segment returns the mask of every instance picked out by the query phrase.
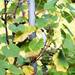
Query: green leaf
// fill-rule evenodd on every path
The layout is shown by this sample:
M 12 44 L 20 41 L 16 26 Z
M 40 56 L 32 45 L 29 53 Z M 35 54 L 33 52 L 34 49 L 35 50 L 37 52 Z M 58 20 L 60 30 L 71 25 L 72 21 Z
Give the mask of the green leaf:
M 58 27 L 58 23 L 51 23 L 50 26 L 52 28 L 57 28 Z
M 42 17 L 43 17 L 44 22 L 43 23 L 44 23 L 44 25 L 42 24 L 43 26 L 45 25 L 46 26 L 50 25 L 51 28 L 55 28 L 58 27 L 58 23 L 55 23 L 57 20 L 59 18 L 57 16 L 54 16 L 54 15 L 49 15 L 48 13 L 47 15 L 43 15 Z M 40 22 L 40 21 L 39 21 Z M 45 22 L 45 23 L 44 22 Z M 46 23 L 46 24 L 45 24 Z
M 13 25 L 9 25 L 9 29 L 13 32 L 18 32 L 16 25 L 12 24 Z
M 22 45 L 21 43 L 22 47 L 21 45 L 20 49 L 25 51 L 26 52 L 30 52 L 29 45 L 29 41 L 26 42 L 25 41 Z
M 2 10 L 1 8 L 0 14 L 1 16 L 4 12 L 4 7 Z
M 67 75 L 67 72 L 58 71 L 54 68 L 52 68 L 48 70 L 49 75 Z
M 0 2 L 3 2 L 3 0 L 0 0 Z
M 45 2 L 44 9 L 51 11 L 52 12 L 53 12 L 57 9 L 56 8 L 55 6 L 57 2 L 57 0 L 48 0 L 46 4 Z
M 5 75 L 5 69 L 0 68 L 0 75 Z
M 1 34 L 0 37 L 0 42 L 2 43 L 6 43 L 6 35 L 5 34 Z
M 47 23 L 45 19 L 41 18 L 40 18 L 36 20 L 36 27 L 41 28 L 45 27 L 46 26 L 47 26 L 46 22 Z
M 0 19 L 0 27 L 3 27 L 4 25 Z
M 64 72 L 60 71 L 59 70 L 58 75 L 67 75 L 67 72 Z
M 66 56 L 67 61 L 70 63 L 75 63 L 75 45 L 70 35 L 68 34 L 67 33 L 65 40 L 64 38 L 63 49 Z
M 24 17 L 18 17 L 15 21 L 15 23 L 19 23 L 17 24 L 21 23 L 26 22 L 26 18 Z
M 41 0 L 43 1 L 39 0 L 37 0 L 35 1 L 36 9 L 39 10 L 44 9 L 44 4 L 48 1 L 46 0 Z
M 17 26 L 13 24 L 11 25 L 9 25 L 9 29 L 13 32 L 15 33 L 20 32 L 24 32 L 25 28 L 25 26 L 20 24 L 20 25 Z
M 68 8 L 69 8 L 72 15 L 75 16 L 75 4 L 71 3 L 72 4 L 69 4 Z
M 63 38 L 66 38 L 66 34 L 64 30 L 62 28 L 61 30 L 61 34 Z
M 71 75 L 75 75 L 75 66 L 73 66 L 68 69 L 68 74 Z
M 9 5 L 7 12 L 10 13 L 14 14 L 15 12 L 15 10 L 17 15 L 20 14 L 20 9 L 21 8 L 17 7 L 17 2 L 12 1 L 12 3 L 10 3 L 10 7 Z
M 0 68 L 8 69 L 9 68 L 9 64 L 5 61 L 4 60 L 0 60 Z
M 69 28 L 65 25 L 64 24 L 62 25 L 66 28 L 64 29 L 68 29 L 67 30 L 71 35 L 72 37 L 73 35 L 73 34 Z
M 52 68 L 48 70 L 49 75 L 59 75 L 57 71 L 55 70 L 57 69 Z
M 24 32 L 25 28 L 25 26 L 24 25 L 20 25 L 17 27 L 18 33 L 19 31 Z
M 37 75 L 43 75 L 43 71 L 42 71 L 41 67 L 38 67 L 37 71 Z
M 51 21 L 57 21 L 58 17 L 56 16 L 51 15 L 51 17 L 50 15 Z
M 9 44 L 9 49 L 11 50 L 20 51 L 20 48 L 14 44 Z
M 13 13 L 15 8 L 16 8 L 16 3 L 14 2 L 13 1 L 8 9 L 8 12 L 11 13 Z
M 70 22 L 68 23 L 72 22 L 73 18 L 71 14 L 65 11 L 62 11 L 61 13 L 63 18 L 64 17 L 67 21 L 68 22 Z
M 5 47 L 2 48 L 2 51 L 5 57 L 6 56 L 6 57 L 17 57 L 19 53 L 20 49 L 15 44 L 9 44 L 9 46 L 8 47 L 5 46 Z M 10 47 L 8 48 L 8 47 Z
M 36 22 L 36 27 L 41 28 L 45 27 L 49 24 L 52 28 L 56 28 L 58 25 L 58 24 L 54 22 L 57 21 L 58 17 L 56 16 L 51 15 L 47 14 L 48 15 L 43 15 L 42 18 L 37 19 Z
M 23 64 L 25 63 L 25 59 L 23 57 L 19 56 L 18 55 L 17 62 L 17 63 L 22 65 Z
M 68 63 L 63 52 L 62 51 L 61 49 L 58 55 L 58 63 L 66 69 L 69 67 Z
M 35 38 L 30 42 L 29 47 L 31 51 L 35 51 L 39 50 L 44 47 L 44 43 L 43 39 L 39 39 Z
M 21 11 L 27 9 L 27 4 L 23 4 L 21 8 L 20 6 Z
M 5 58 L 5 56 L 4 55 L 0 53 L 0 60 L 6 59 Z
M 12 66 L 11 64 L 9 69 L 12 74 L 19 75 L 23 73 L 22 70 L 13 65 Z
M 60 3 L 62 4 L 58 4 L 58 6 L 56 6 L 60 9 L 64 9 L 62 8 L 65 7 L 64 3 Z
M 69 49 L 67 50 L 71 51 L 75 49 L 75 46 L 71 37 L 69 34 L 66 34 L 66 39 L 65 37 L 63 47 Z

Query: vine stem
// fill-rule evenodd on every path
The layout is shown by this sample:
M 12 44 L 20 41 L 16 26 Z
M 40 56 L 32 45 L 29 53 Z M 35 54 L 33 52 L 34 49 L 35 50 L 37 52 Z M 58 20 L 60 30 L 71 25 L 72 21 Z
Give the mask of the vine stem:
M 28 13 L 29 21 L 29 25 L 35 26 L 35 0 L 27 0 L 28 6 Z M 33 58 L 31 64 L 33 66 L 34 70 L 34 75 L 37 75 L 37 64 L 35 60 Z M 30 35 L 29 39 L 30 37 L 30 41 L 31 40 L 36 37 L 36 32 L 34 32 Z
M 28 4 L 28 10 L 29 22 L 30 25 L 35 26 L 35 0 L 27 0 Z
M 6 43 L 9 44 L 8 34 L 7 23 L 7 0 L 4 0 L 4 5 L 5 11 L 4 9 L 5 14 L 5 18 L 4 22 L 5 26 L 6 38 Z
M 15 19 L 16 17 L 16 13 L 18 8 L 21 7 L 22 7 L 23 2 L 25 2 L 25 0 L 18 0 L 18 2 L 14 11 L 13 16 Z M 25 14 L 25 13 L 22 9 L 22 15 L 24 18 Z

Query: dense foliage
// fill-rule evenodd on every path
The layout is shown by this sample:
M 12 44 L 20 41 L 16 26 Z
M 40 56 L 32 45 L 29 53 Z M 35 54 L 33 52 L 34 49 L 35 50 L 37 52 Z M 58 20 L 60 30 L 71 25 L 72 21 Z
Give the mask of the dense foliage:
M 0 71 L 0 75 L 74 75 L 75 73 L 75 43 L 73 37 L 74 36 L 70 29 L 68 24 L 70 24 L 73 20 L 75 16 L 75 4 L 72 3 L 68 0 L 35 0 L 35 5 L 36 9 L 35 14 L 36 18 L 36 22 L 35 26 L 29 25 L 28 8 L 27 0 L 4 0 L 0 0 L 3 6 L 0 6 L 1 7 L 0 10 L 0 29 L 5 29 L 4 31 L 0 33 Z M 32 38 L 31 37 L 32 33 L 36 32 L 36 37 Z M 35 74 L 34 70 L 35 66 L 37 68 L 36 71 L 37 73 Z M 60 42 L 57 41 L 60 40 Z M 32 64 L 35 63 L 34 65 Z M 59 67 L 59 71 L 58 69 Z

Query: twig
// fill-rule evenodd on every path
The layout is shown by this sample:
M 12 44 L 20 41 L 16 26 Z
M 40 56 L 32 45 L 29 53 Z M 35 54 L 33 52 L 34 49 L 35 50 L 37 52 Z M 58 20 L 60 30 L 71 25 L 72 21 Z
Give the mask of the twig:
M 14 11 L 13 16 L 15 19 L 16 15 L 16 14 L 18 7 L 21 7 L 24 1 L 25 3 L 25 0 L 24 0 L 18 0 L 18 2 Z M 22 16 L 26 15 L 25 14 L 23 10 L 22 12 Z
M 4 0 L 4 4 L 5 10 L 4 9 L 5 14 L 5 18 L 4 22 L 5 26 L 6 37 L 6 41 L 8 45 L 9 43 L 8 35 L 7 24 L 7 0 Z

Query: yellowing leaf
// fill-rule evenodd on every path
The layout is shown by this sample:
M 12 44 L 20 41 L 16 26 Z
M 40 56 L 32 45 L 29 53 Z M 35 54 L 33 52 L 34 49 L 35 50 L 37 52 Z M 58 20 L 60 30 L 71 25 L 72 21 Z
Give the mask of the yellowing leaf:
M 34 75 L 34 68 L 31 66 L 23 66 L 23 71 L 25 75 Z
M 8 57 L 8 60 L 10 64 L 13 64 L 15 59 L 12 57 Z
M 25 57 L 37 57 L 40 52 L 40 50 L 35 52 L 34 51 L 28 52 L 25 53 Z
M 23 33 L 20 32 L 16 33 L 14 40 L 14 42 L 21 42 L 25 40 L 30 34 L 36 30 L 36 28 L 32 26 L 25 26 L 25 29 Z
M 66 72 L 68 70 L 66 69 L 60 64 L 59 64 L 58 60 L 57 56 L 58 58 L 58 53 L 56 53 L 53 57 L 54 64 L 56 65 L 56 70 L 59 71 Z

